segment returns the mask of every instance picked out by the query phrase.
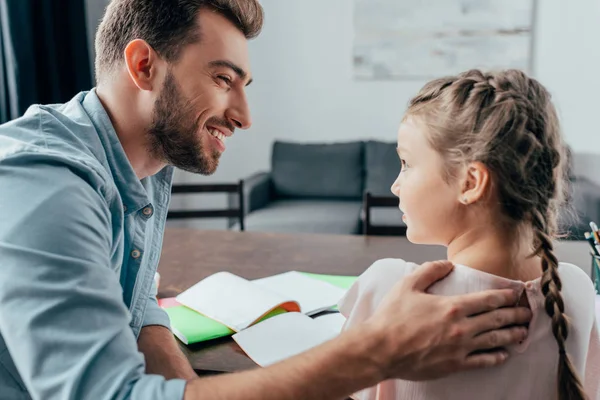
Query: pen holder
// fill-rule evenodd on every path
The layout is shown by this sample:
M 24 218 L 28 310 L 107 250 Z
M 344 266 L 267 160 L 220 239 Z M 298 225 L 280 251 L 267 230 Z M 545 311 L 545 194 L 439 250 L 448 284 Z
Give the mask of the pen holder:
M 600 294 L 600 257 L 593 254 L 592 255 L 591 275 L 597 294 Z

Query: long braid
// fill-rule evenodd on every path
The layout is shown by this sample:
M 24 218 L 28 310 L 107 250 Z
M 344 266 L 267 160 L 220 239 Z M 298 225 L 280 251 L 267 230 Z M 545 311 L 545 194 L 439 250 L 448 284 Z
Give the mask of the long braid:
M 532 223 L 535 231 L 537 244 L 536 253 L 541 256 L 543 273 L 541 282 L 542 286 L 542 292 L 545 297 L 545 309 L 552 321 L 552 330 L 558 345 L 559 358 L 557 386 L 559 400 L 583 400 L 587 399 L 581 382 L 573 364 L 566 350 L 565 346 L 569 331 L 568 319 L 564 313 L 564 305 L 561 293 L 562 284 L 558 272 L 558 261 L 554 253 L 551 239 L 547 232 L 546 219 L 541 212 L 537 211 L 533 213 Z

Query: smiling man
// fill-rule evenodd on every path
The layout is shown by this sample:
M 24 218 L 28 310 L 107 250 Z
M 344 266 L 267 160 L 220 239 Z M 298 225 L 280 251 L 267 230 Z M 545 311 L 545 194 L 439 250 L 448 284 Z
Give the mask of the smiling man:
M 97 88 L 79 94 L 66 104 L 32 106 L 23 117 L 0 126 L 0 395 L 1 399 L 262 399 L 337 399 L 388 378 L 431 379 L 466 369 L 498 365 L 508 356 L 501 348 L 524 338 L 524 328 L 499 328 L 524 323 L 531 317 L 527 309 L 499 308 L 516 302 L 515 294 L 506 290 L 452 298 L 424 294 L 426 288 L 452 271 L 449 263 L 428 263 L 397 288 L 363 327 L 345 333 L 318 348 L 269 368 L 199 380 L 169 331 L 169 317 L 158 307 L 153 279 L 159 259 L 174 167 L 202 174 L 213 174 L 231 136 L 252 124 L 244 88 L 252 81 L 246 41 L 259 33 L 264 15 L 256 0 L 113 0 L 109 5 L 96 37 Z

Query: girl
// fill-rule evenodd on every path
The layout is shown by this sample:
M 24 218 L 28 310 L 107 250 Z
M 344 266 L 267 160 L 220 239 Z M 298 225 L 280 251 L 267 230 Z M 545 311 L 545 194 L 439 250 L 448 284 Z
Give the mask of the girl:
M 485 74 L 474 69 L 457 76 L 439 79 L 428 83 L 411 102 L 398 132 L 398 153 L 403 167 L 391 190 L 399 198 L 409 240 L 414 243 L 447 245 L 448 259 L 457 266 L 448 277 L 430 288 L 429 292 L 448 295 L 467 293 L 493 288 L 514 288 L 522 293 L 521 303 L 529 306 L 533 314 L 528 336 L 521 344 L 509 350 L 510 358 L 504 365 L 486 370 L 475 370 L 428 382 L 389 380 L 353 396 L 360 400 L 453 399 L 561 399 L 600 399 L 598 384 L 600 377 L 600 342 L 594 314 L 594 290 L 589 277 L 579 267 L 559 262 L 554 254 L 552 238 L 556 228 L 557 211 L 564 197 L 565 150 L 560 134 L 556 112 L 544 87 L 535 80 L 516 70 Z M 339 304 L 340 310 L 347 318 L 346 330 L 369 318 L 388 291 L 417 265 L 398 259 L 376 261 L 358 280 Z

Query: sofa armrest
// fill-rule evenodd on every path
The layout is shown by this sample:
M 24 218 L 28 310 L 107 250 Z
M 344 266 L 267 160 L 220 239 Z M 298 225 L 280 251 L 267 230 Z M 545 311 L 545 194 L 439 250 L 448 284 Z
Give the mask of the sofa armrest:
M 244 180 L 244 189 L 245 215 L 255 210 L 265 207 L 272 199 L 272 187 L 271 174 L 268 172 L 260 172 L 251 176 Z
M 243 179 L 244 212 L 244 216 L 255 210 L 265 207 L 271 200 L 272 195 L 271 184 L 271 176 L 269 172 L 260 172 L 250 176 L 250 177 Z M 238 194 L 230 194 L 228 200 L 230 207 L 237 207 L 238 201 Z

